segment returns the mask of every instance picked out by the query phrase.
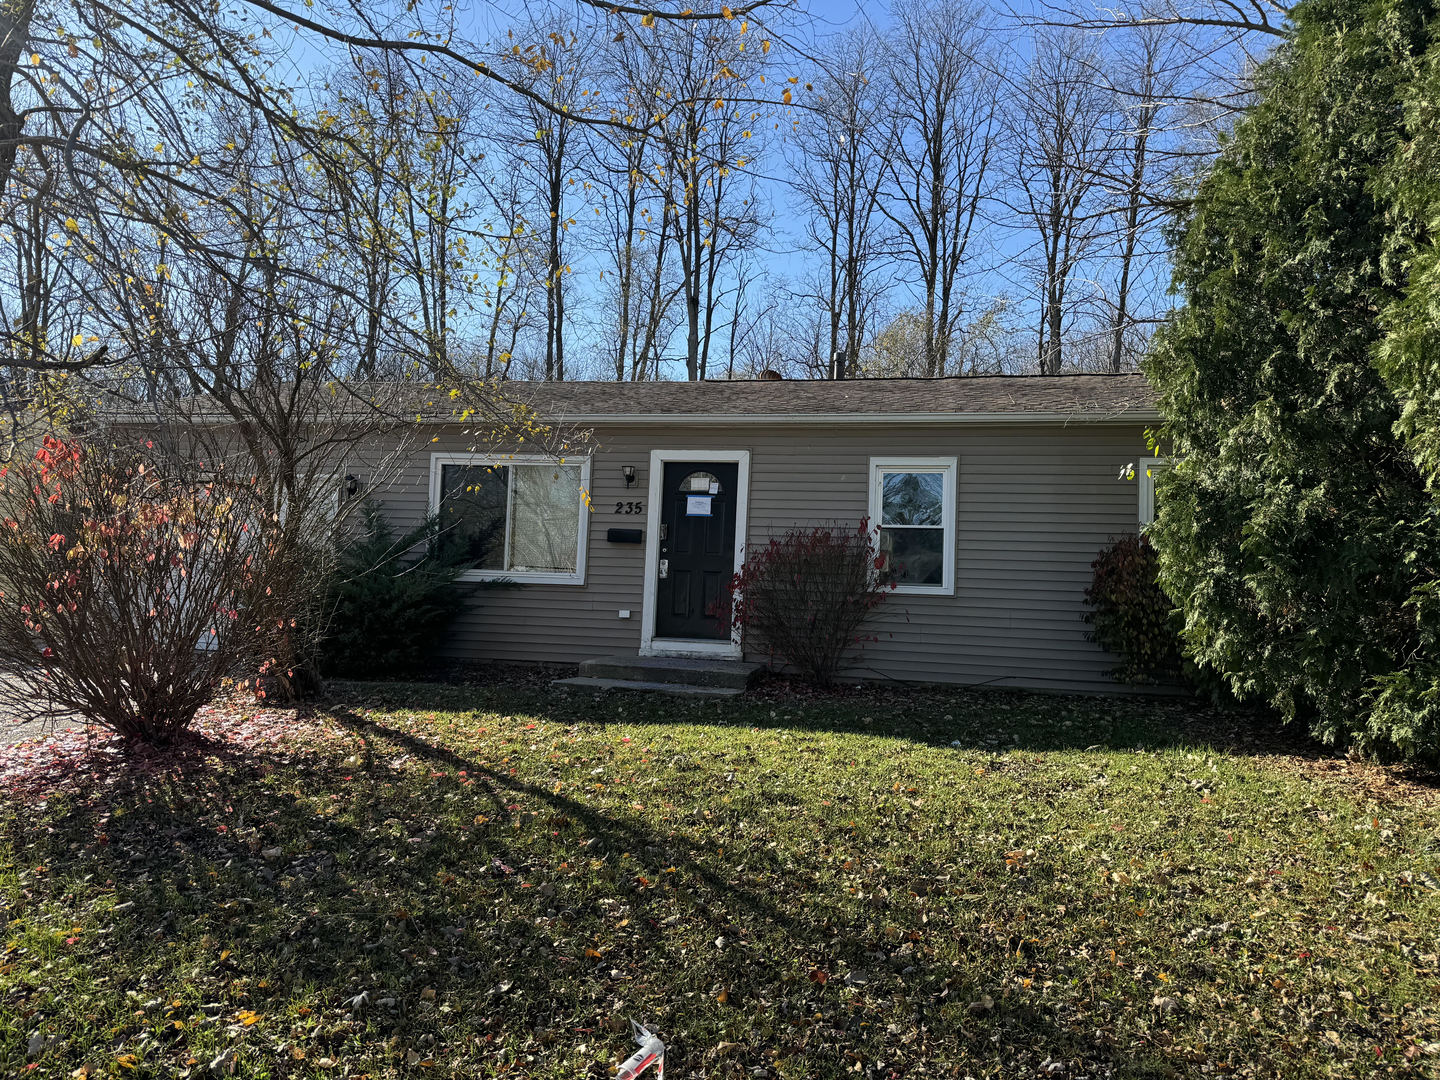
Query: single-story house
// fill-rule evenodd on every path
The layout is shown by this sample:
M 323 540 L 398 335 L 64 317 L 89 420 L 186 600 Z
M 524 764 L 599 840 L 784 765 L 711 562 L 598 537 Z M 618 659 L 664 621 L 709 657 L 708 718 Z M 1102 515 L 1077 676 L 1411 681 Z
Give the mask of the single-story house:
M 1146 463 L 1146 430 L 1158 422 L 1154 394 L 1141 376 L 1130 374 L 834 381 L 510 383 L 506 390 L 551 426 L 590 432 L 583 451 L 565 457 L 524 448 L 476 449 L 472 429 L 446 424 L 379 497 L 392 521 L 402 527 L 437 512 L 453 541 L 470 546 L 469 580 L 508 579 L 520 587 L 480 590 L 453 628 L 447 652 L 464 660 L 574 663 L 612 654 L 740 659 L 744 646 L 706 610 L 749 551 L 794 527 L 870 520 L 902 569 L 900 583 L 876 614 L 875 634 L 852 674 L 879 679 L 1089 691 L 1117 689 L 1106 673 L 1114 662 L 1086 637 L 1083 596 L 1095 556 L 1110 538 L 1133 531 L 1153 512 L 1153 487 Z

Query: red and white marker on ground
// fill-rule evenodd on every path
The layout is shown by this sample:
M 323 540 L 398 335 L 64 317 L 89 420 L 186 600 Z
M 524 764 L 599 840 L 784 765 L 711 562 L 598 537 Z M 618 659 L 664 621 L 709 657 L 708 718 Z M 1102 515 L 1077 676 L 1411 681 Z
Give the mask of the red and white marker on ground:
M 631 1056 L 618 1067 L 615 1080 L 637 1080 L 646 1069 L 654 1066 L 656 1080 L 664 1080 L 664 1056 L 667 1048 L 660 1039 L 643 1026 L 631 1021 L 632 1032 L 639 1047 Z

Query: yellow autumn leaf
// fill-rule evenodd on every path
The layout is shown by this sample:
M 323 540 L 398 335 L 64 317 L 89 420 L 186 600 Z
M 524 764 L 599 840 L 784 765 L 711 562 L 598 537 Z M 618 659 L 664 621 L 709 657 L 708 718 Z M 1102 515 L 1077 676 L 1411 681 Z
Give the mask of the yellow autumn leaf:
M 762 41 L 761 47 L 762 51 L 762 54 L 769 54 L 771 43 L 768 39 Z
M 255 1025 L 262 1017 L 251 1010 L 242 1010 L 237 1013 L 236 1018 L 242 1025 L 247 1026 Z
M 785 104 L 790 104 L 792 101 L 792 95 L 791 90 L 787 89 L 783 91 L 782 100 Z
M 82 334 L 78 333 L 72 337 L 72 346 L 78 348 L 82 346 L 84 340 Z
M 641 25 L 650 28 L 654 28 L 656 24 L 656 20 L 653 13 L 646 13 L 641 20 Z
M 721 12 L 723 17 L 727 20 L 732 20 L 734 16 L 732 9 L 727 6 L 722 6 Z
M 75 219 L 67 217 L 65 224 L 66 229 L 72 231 L 78 231 L 79 227 Z

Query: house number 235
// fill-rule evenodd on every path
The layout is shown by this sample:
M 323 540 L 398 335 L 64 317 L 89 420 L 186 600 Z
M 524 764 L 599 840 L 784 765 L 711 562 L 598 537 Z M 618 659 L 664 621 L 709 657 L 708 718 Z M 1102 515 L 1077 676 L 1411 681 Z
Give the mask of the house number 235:
M 644 506 L 643 502 L 637 501 L 617 501 L 615 510 L 615 514 L 620 515 L 638 515 L 644 513 Z

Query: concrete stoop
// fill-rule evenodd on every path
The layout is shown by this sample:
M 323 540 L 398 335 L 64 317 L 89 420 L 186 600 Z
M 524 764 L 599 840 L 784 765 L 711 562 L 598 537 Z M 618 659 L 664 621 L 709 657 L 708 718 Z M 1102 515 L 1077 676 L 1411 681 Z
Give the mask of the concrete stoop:
M 761 664 L 740 661 L 669 657 L 643 657 L 632 655 L 618 655 L 582 661 L 576 677 L 554 680 L 552 686 L 586 690 L 622 690 L 655 692 L 689 696 L 732 697 L 742 694 L 763 668 Z

